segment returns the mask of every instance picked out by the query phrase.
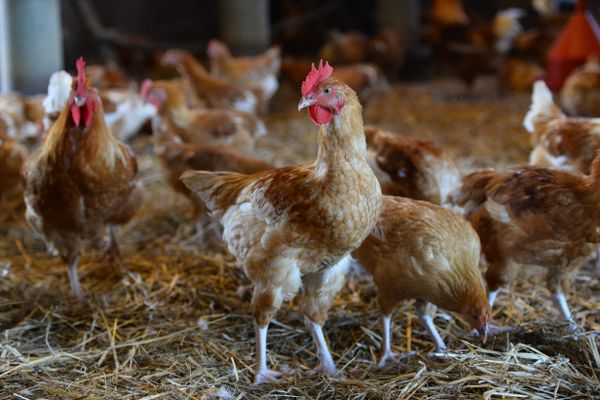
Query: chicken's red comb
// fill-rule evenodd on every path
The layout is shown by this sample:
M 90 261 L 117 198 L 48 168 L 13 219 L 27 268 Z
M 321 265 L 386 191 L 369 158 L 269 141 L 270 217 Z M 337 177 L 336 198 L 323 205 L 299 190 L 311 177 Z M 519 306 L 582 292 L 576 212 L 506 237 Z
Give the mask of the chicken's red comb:
M 301 92 L 303 96 L 307 96 L 314 88 L 327 79 L 332 73 L 333 69 L 326 60 L 323 66 L 323 60 L 320 60 L 318 68 L 315 67 L 314 62 L 312 65 L 311 70 L 302 84 L 301 88 Z
M 82 96 L 84 94 L 84 90 L 86 85 L 85 66 L 85 61 L 84 59 L 81 55 L 78 60 L 76 62 L 77 74 L 78 72 L 77 79 L 77 86 L 76 93 L 78 96 Z
M 140 94 L 142 98 L 142 99 L 146 100 L 150 90 L 153 84 L 152 80 L 148 79 L 144 80 L 141 86 L 141 89 Z

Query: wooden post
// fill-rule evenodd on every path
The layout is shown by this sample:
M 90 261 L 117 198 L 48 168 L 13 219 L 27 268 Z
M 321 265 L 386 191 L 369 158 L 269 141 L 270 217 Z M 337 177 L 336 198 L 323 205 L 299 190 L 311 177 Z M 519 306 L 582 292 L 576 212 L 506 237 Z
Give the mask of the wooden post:
M 220 0 L 220 23 L 221 39 L 225 41 L 232 49 L 234 53 L 241 54 L 253 54 L 263 51 L 270 45 L 269 0 Z
M 8 47 L 7 56 L 0 53 L 2 74 L 7 76 L 7 89 L 15 90 L 27 94 L 46 92 L 48 80 L 52 73 L 63 68 L 63 53 L 62 44 L 59 0 L 0 0 L 4 8 L 4 16 L 8 20 L 0 25 L 0 51 L 4 50 L 1 42 L 8 37 Z M 9 30 L 6 36 L 1 33 L 5 30 Z M 6 90 L 3 83 L 2 90 Z

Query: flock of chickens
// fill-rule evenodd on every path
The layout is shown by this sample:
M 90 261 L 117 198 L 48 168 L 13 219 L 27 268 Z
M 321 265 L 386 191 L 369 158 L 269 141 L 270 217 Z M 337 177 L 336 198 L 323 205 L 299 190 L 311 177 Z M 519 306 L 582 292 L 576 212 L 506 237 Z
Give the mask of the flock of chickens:
M 322 329 L 337 292 L 343 287 L 352 259 L 370 273 L 377 288 L 383 335 L 381 366 L 396 356 L 391 347 L 391 316 L 400 301 L 416 298 L 421 320 L 441 353 L 447 349 L 432 320 L 435 305 L 458 314 L 485 339 L 491 328 L 489 315 L 499 288 L 513 280 L 520 266 L 535 265 L 547 268 L 547 284 L 559 312 L 574 332 L 578 328 L 565 300 L 570 276 L 585 262 L 595 256 L 600 246 L 600 158 L 599 119 L 566 116 L 553 101 L 551 93 L 541 80 L 534 84 L 531 109 L 523 122 L 532 139 L 531 165 L 509 170 L 483 170 L 461 177 L 451 157 L 433 142 L 417 140 L 363 124 L 361 101 L 353 88 L 326 62 L 305 70 L 298 110 L 305 109 L 318 128 L 318 153 L 313 163 L 278 168 L 252 156 L 256 138 L 268 133 L 259 116 L 267 112 L 269 101 L 277 90 L 281 56 L 276 46 L 256 57 L 233 57 L 223 43 L 215 40 L 209 43 L 210 72 L 184 50 L 169 50 L 161 62 L 179 71 L 179 79 L 142 82 L 139 93 L 133 93 L 118 72 L 106 67 L 86 66 L 82 57 L 77 61 L 75 78 L 62 70 L 51 77 L 47 97 L 24 100 L 13 94 L 0 99 L 0 199 L 23 190 L 27 222 L 66 263 L 74 297 L 84 298 L 77 274 L 80 251 L 87 240 L 106 236 L 106 256 L 114 263 L 121 259 L 114 228 L 132 219 L 144 200 L 144 189 L 138 181 L 136 157 L 124 142 L 151 120 L 155 155 L 162 160 L 170 186 L 190 199 L 199 220 L 220 222 L 223 240 L 253 284 L 252 311 L 256 329 L 255 383 L 274 381 L 283 374 L 267 368 L 267 328 L 283 302 L 300 292 L 300 310 L 318 348 L 319 364 L 314 371 L 332 376 L 337 371 Z M 592 61 L 572 75 L 563 94 L 567 111 L 587 115 L 598 110 L 588 82 L 600 79 L 599 65 Z M 39 140 L 39 144 L 30 155 L 28 147 Z

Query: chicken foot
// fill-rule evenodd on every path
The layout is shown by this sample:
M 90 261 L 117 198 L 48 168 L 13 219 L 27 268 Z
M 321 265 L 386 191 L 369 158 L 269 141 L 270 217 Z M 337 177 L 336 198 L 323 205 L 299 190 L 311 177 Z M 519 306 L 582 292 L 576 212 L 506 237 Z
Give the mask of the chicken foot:
M 552 297 L 554 305 L 558 310 L 560 314 L 569 324 L 569 329 L 574 333 L 578 328 L 578 327 L 567 304 L 566 298 L 561 288 L 556 291 L 556 292 L 552 293 Z
M 436 345 L 436 353 L 443 353 L 447 352 L 447 348 L 442 338 L 437 329 L 433 320 L 433 315 L 437 307 L 432 304 L 427 302 L 420 302 L 416 305 L 420 315 L 420 320 L 421 324 L 425 327 L 431 337 L 434 341 Z
M 396 353 L 392 351 L 391 346 L 391 338 L 392 334 L 391 325 L 391 314 L 389 315 L 384 315 L 382 318 L 382 355 L 377 365 L 380 369 L 381 368 L 385 367 L 389 361 L 408 358 L 414 356 L 417 352 Z
M 73 296 L 78 300 L 83 300 L 84 296 L 81 287 L 78 275 L 78 271 L 79 255 L 72 257 L 68 262 L 68 273 L 71 287 Z
M 336 374 L 337 370 L 323 333 L 322 326 L 312 321 L 307 317 L 305 317 L 305 326 L 310 331 L 317 348 L 318 357 L 320 361 L 318 366 L 309 372 L 309 375 L 313 375 L 318 373 L 329 376 L 333 376 Z
M 267 368 L 267 340 L 268 324 L 265 326 L 256 325 L 255 331 L 256 339 L 256 359 L 255 376 L 253 384 L 258 385 L 264 383 L 273 383 L 277 382 L 277 379 L 283 376 L 283 372 L 272 370 Z

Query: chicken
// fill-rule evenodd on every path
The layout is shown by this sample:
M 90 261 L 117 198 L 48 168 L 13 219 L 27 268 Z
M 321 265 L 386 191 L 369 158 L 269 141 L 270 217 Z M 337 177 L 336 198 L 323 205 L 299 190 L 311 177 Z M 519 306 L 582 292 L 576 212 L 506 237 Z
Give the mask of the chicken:
M 383 350 L 379 365 L 384 366 L 389 359 L 395 356 L 391 348 L 391 314 L 402 300 L 417 299 L 422 322 L 436 343 L 437 352 L 445 351 L 446 347 L 434 324 L 428 303 L 461 314 L 472 328 L 476 328 L 485 338 L 487 333 L 489 313 L 485 284 L 479 270 L 480 243 L 477 234 L 466 221 L 454 212 L 427 202 L 398 197 L 384 196 L 382 210 L 376 226 L 360 247 L 351 254 L 371 274 L 378 289 L 378 305 L 382 314 Z
M 336 68 L 333 73 L 334 77 L 349 86 L 358 93 L 362 102 L 366 102 L 373 96 L 388 89 L 389 85 L 386 78 L 376 66 L 369 64 L 350 64 L 348 65 L 342 65 Z M 303 81 L 305 71 L 310 68 L 311 62 L 304 59 L 285 57 L 282 62 L 282 74 L 291 84 L 297 86 Z
M 40 127 L 27 119 L 27 110 L 26 103 L 22 96 L 16 93 L 7 93 L 5 94 L 0 94 L 0 119 L 2 123 L 4 133 L 13 139 L 21 143 L 36 142 L 40 133 Z
M 451 73 L 461 79 L 465 85 L 467 95 L 471 94 L 476 78 L 481 75 L 495 70 L 498 61 L 503 59 L 509 52 L 517 38 L 523 29 L 518 20 L 525 14 L 522 10 L 513 8 L 499 11 L 492 21 L 481 23 L 472 23 L 466 15 L 459 0 L 442 0 L 434 2 L 430 38 L 439 64 L 448 67 Z M 503 78 L 507 78 L 509 73 L 513 73 L 514 65 L 512 63 L 502 67 Z
M 113 103 L 111 112 L 105 112 L 105 120 L 109 129 L 118 140 L 127 141 L 140 132 L 146 124 L 157 113 L 156 108 L 143 100 L 139 94 L 129 89 L 108 89 L 101 92 L 100 93 L 103 104 L 107 102 Z
M 409 45 L 410 34 L 393 29 L 384 29 L 373 36 L 369 38 L 368 44 L 367 59 L 382 69 L 389 78 L 395 78 L 400 69 L 404 63 Z
M 320 51 L 320 57 L 329 59 L 335 62 L 352 65 L 370 63 L 375 64 L 379 69 L 383 69 L 389 77 L 393 78 L 400 68 L 404 61 L 409 36 L 392 29 L 385 29 L 370 37 L 362 33 L 353 31 L 344 33 L 334 30 L 330 32 L 328 40 L 323 46 Z M 339 67 L 337 67 L 335 72 L 339 73 Z
M 90 65 L 86 67 L 86 75 L 92 86 L 99 90 L 102 89 L 126 89 L 130 88 L 131 82 L 128 81 L 123 72 L 114 66 L 108 65 Z
M 537 81 L 534 85 L 531 107 L 524 120 L 524 126 L 531 135 L 531 141 L 533 149 L 530 155 L 530 164 L 543 167 L 550 167 L 581 172 L 586 174 L 590 173 L 591 165 L 596 153 L 600 148 L 600 119 L 579 117 L 567 117 L 553 101 L 551 92 L 543 81 Z
M 431 141 L 418 140 L 392 132 L 387 132 L 374 127 L 366 126 L 365 131 L 368 150 L 368 161 L 379 180 L 384 194 L 407 197 L 420 200 L 425 200 L 440 205 L 444 202 L 449 192 L 460 185 L 460 177 L 457 168 L 452 159 L 438 145 Z
M 118 258 L 120 254 L 115 236 L 115 225 L 126 223 L 136 213 L 142 202 L 142 189 L 136 181 L 137 165 L 135 157 L 127 146 L 115 139 L 107 127 L 103 117 L 102 104 L 95 90 L 85 77 L 85 61 L 81 57 L 76 63 L 78 74 L 74 86 L 66 104 L 47 134 L 45 141 L 30 157 L 23 170 L 25 186 L 26 219 L 33 228 L 42 235 L 49 246 L 56 249 L 68 266 L 69 276 L 73 295 L 78 298 L 83 297 L 77 272 L 79 257 L 84 239 L 95 238 L 108 230 L 110 240 L 107 255 Z
M 278 82 L 277 78 L 281 65 L 281 49 L 277 46 L 273 46 L 263 53 L 254 57 L 233 57 L 225 43 L 212 38 L 209 42 L 207 51 L 210 61 L 210 71 L 212 75 L 231 83 L 241 88 L 253 91 L 257 96 L 260 103 L 260 109 L 265 113 L 268 109 L 268 103 L 278 89 Z
M 561 90 L 560 95 L 561 104 L 564 110 L 571 115 L 577 116 L 594 117 L 600 117 L 600 60 L 596 57 L 592 57 L 587 61 L 585 65 L 575 70 L 567 79 Z
M 256 330 L 256 346 L 255 384 L 272 380 L 282 374 L 266 368 L 266 339 L 269 324 L 284 300 L 291 299 L 301 287 L 300 309 L 317 345 L 320 362 L 316 370 L 332 376 L 336 369 L 323 334 L 322 328 L 335 296 L 344 283 L 351 252 L 359 246 L 374 226 L 380 211 L 382 199 L 380 187 L 366 160 L 366 149 L 361 112 L 362 108 L 354 91 L 331 76 L 332 68 L 321 62 L 318 68 L 313 66 L 302 86 L 302 97 L 298 109 L 308 108 L 312 120 L 319 126 L 317 159 L 313 163 L 277 169 L 251 175 L 198 171 L 185 172 L 182 176 L 184 183 L 202 199 L 213 215 L 219 218 L 224 227 L 223 238 L 229 249 L 241 263 L 247 276 L 253 283 L 252 309 Z
M 507 57 L 502 60 L 498 77 L 499 90 L 502 92 L 506 89 L 513 92 L 527 92 L 531 89 L 535 81 L 543 79 L 545 72 L 539 64 L 532 60 L 525 60 L 514 57 Z
M 320 50 L 320 58 L 330 60 L 336 63 L 361 63 L 367 61 L 368 49 L 368 37 L 362 33 L 354 31 L 342 33 L 336 30 L 332 30 L 327 41 Z
M 192 87 L 197 97 L 209 108 L 228 108 L 250 113 L 255 113 L 257 106 L 257 100 L 255 95 L 252 91 L 243 89 L 211 76 L 206 70 L 189 52 L 182 50 L 168 50 L 162 58 L 162 63 L 175 67 L 180 74 Z
M 11 193 L 19 186 L 20 180 L 20 171 L 27 158 L 28 154 L 26 147 L 9 137 L 2 129 L 3 120 L 0 120 L 0 202 Z
M 184 142 L 203 146 L 223 144 L 231 146 L 243 152 L 249 153 L 253 151 L 255 139 L 266 134 L 266 129 L 263 122 L 254 115 L 233 110 L 223 109 L 197 109 L 189 110 L 186 106 L 181 85 L 175 82 L 165 81 L 158 81 L 154 82 L 147 80 L 142 84 L 142 97 L 157 109 L 157 116 L 164 123 L 168 123 L 168 128 L 175 130 L 175 134 L 181 138 Z
M 249 157 L 230 146 L 222 146 L 210 145 L 206 146 L 184 143 L 175 133 L 175 129 L 169 126 L 169 121 L 164 122 L 155 117 L 153 121 L 154 153 L 161 159 L 167 175 L 167 181 L 174 190 L 186 196 L 192 203 L 194 207 L 194 213 L 193 218 L 198 218 L 207 213 L 202 201 L 184 185 L 180 178 L 183 172 L 191 169 L 195 170 L 218 171 L 229 171 L 245 173 L 252 173 L 275 168 L 267 162 Z
M 482 251 L 488 266 L 485 276 L 489 292 L 489 301 L 492 306 L 500 287 L 515 278 L 519 266 L 537 265 L 547 269 L 547 286 L 562 317 L 570 323 L 572 328 L 576 326 L 567 304 L 564 292 L 568 289 L 569 276 L 577 270 L 600 246 L 599 218 L 600 210 L 600 154 L 594 159 L 589 177 L 564 171 L 528 166 L 506 171 L 485 170 L 472 173 L 463 178 L 462 185 L 456 192 L 450 195 L 451 202 L 464 208 L 465 216 L 475 228 L 481 239 Z

